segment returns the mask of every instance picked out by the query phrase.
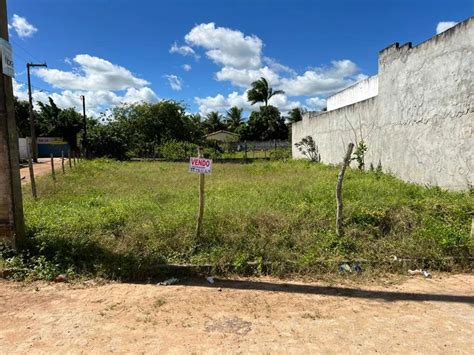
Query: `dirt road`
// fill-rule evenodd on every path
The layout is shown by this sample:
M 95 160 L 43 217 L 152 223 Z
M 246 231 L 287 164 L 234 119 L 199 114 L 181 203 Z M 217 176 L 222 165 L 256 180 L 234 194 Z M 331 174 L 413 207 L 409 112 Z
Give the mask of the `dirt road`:
M 214 286 L 200 280 L 172 286 L 158 286 L 154 284 L 110 284 L 98 285 L 91 282 L 76 285 L 39 283 L 26 285 L 0 280 L 0 353 L 27 352 L 71 353 L 90 352 L 200 353 L 245 352 L 316 353 L 471 353 L 474 348 L 474 275 L 436 275 L 431 279 L 413 278 L 396 285 L 360 286 L 332 286 L 322 283 L 284 282 L 267 278 L 226 281 L 217 280 Z
M 42 176 L 42 175 L 51 174 L 51 163 L 50 158 L 39 158 L 38 163 L 34 164 L 34 171 L 35 177 Z M 30 181 L 29 167 L 25 167 L 20 169 L 20 173 L 22 184 L 29 183 Z M 58 174 L 62 173 L 61 158 L 54 158 L 55 172 Z M 65 168 L 68 169 L 69 167 L 67 159 L 65 159 Z

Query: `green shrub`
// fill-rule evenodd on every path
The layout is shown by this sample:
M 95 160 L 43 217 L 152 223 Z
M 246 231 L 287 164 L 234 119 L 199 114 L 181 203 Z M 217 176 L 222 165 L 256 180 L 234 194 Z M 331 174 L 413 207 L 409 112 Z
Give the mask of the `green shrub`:
M 160 151 L 161 157 L 168 161 L 183 161 L 188 159 L 193 156 L 197 156 L 197 145 L 192 143 L 180 141 L 171 140 L 166 142 L 160 147 Z
M 277 149 L 270 152 L 270 159 L 273 160 L 281 160 L 285 161 L 291 159 L 292 155 L 291 148 L 277 148 Z

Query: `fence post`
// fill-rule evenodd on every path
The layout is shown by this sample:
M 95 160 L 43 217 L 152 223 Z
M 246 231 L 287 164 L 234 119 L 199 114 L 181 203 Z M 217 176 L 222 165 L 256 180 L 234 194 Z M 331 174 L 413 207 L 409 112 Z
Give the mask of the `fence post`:
M 71 153 L 69 149 L 68 154 L 68 160 L 69 168 L 72 169 Z
M 28 161 L 30 177 L 30 181 L 31 185 L 32 195 L 34 198 L 35 200 L 37 197 L 37 193 L 35 181 L 34 171 L 32 158 L 33 157 L 29 156 Z
M 61 154 L 61 160 L 62 172 L 64 175 L 65 171 L 64 156 L 64 151 L 62 151 Z
M 76 166 L 76 152 L 73 152 L 73 164 L 75 168 Z
M 54 158 L 53 153 L 50 154 L 51 166 L 51 172 L 53 181 L 56 181 L 55 170 L 54 162 Z
M 337 204 L 336 219 L 336 234 L 338 237 L 342 237 L 344 233 L 343 224 L 343 213 L 342 190 L 342 185 L 345 171 L 347 167 L 350 163 L 352 152 L 354 147 L 354 143 L 349 143 L 347 149 L 344 159 L 340 167 L 340 171 L 338 175 L 336 187 L 336 200 Z
M 197 221 L 196 230 L 196 239 L 198 240 L 200 237 L 202 229 L 202 223 L 204 210 L 205 196 L 205 176 L 202 172 L 199 175 L 199 205 Z M 201 146 L 198 149 L 198 157 L 201 158 L 203 157 L 202 150 Z
M 245 139 L 244 144 L 244 159 L 246 163 L 247 161 L 247 142 Z

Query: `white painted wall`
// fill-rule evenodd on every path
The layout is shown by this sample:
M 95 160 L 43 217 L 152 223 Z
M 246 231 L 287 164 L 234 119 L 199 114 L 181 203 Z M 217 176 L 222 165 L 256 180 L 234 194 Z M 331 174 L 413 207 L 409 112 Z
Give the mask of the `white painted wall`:
M 390 46 L 379 53 L 378 95 L 369 99 L 326 112 L 322 114 L 309 113 L 304 116 L 303 120 L 292 125 L 293 158 L 303 158 L 294 144 L 306 136 L 311 135 L 318 146 L 323 163 L 340 164 L 349 141 L 355 143 L 364 139 L 368 147 L 366 155 L 366 166 L 382 164 L 383 170 L 393 174 L 404 180 L 421 184 L 434 185 L 453 190 L 464 190 L 474 185 L 474 76 L 474 16 L 458 25 L 412 48 L 411 44 Z
M 374 97 L 378 95 L 378 77 L 379 76 L 375 75 L 359 82 L 331 96 L 327 100 L 327 111 L 333 110 L 358 102 Z
M 28 159 L 30 147 L 29 138 L 19 138 L 19 155 L 20 159 Z

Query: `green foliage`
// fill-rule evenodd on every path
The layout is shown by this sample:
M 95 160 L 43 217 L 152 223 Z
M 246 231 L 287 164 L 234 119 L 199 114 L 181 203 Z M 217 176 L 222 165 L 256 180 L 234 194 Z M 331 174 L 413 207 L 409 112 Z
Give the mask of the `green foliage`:
M 233 106 L 227 111 L 226 116 L 226 120 L 225 124 L 226 124 L 228 130 L 232 132 L 236 132 L 238 130 L 242 123 L 242 116 L 243 108 L 239 108 L 235 106 Z
M 14 97 L 15 117 L 17 126 L 17 130 L 18 136 L 22 138 L 29 137 L 30 135 L 29 110 L 29 105 L 28 101 L 24 100 L 18 100 L 17 97 Z
M 303 113 L 304 115 L 307 111 L 308 110 L 298 107 L 296 107 L 289 111 L 288 116 L 288 122 L 290 123 L 294 123 L 302 120 L 303 118 Z
M 365 155 L 367 151 L 367 146 L 364 141 L 365 140 L 361 140 L 358 144 L 353 154 L 355 158 L 352 158 L 352 160 L 356 160 L 358 164 L 358 169 L 360 170 L 364 170 L 365 168 Z
M 206 120 L 204 122 L 204 130 L 206 134 L 212 133 L 221 130 L 225 129 L 225 125 L 222 122 L 222 117 L 218 112 L 214 111 L 212 111 L 206 116 Z
M 169 100 L 164 100 L 156 103 L 125 104 L 114 108 L 110 115 L 90 127 L 90 151 L 97 157 L 111 157 L 122 160 L 126 157 L 157 157 L 163 144 L 170 141 L 200 143 L 204 134 L 203 126 L 199 115 L 187 115 L 182 104 Z M 112 138 L 100 141 L 106 134 L 110 134 Z
M 265 103 L 263 104 L 267 108 L 269 99 L 275 95 L 284 94 L 284 91 L 280 90 L 273 90 L 269 85 L 268 81 L 263 77 L 251 84 L 251 88 L 247 92 L 247 98 L 249 102 L 253 105 L 259 102 Z
M 291 159 L 292 157 L 292 155 L 291 148 L 278 148 L 275 150 L 270 151 L 270 159 L 273 160 L 281 160 L 286 161 Z
M 98 157 L 104 157 L 113 158 L 121 160 L 124 160 L 128 158 L 129 144 L 129 136 L 124 127 L 118 122 L 113 121 L 108 124 L 96 124 L 92 126 L 89 126 L 88 135 L 88 152 L 91 156 Z
M 335 209 L 334 189 L 338 168 L 318 164 L 311 164 L 306 161 L 277 161 L 248 164 L 216 164 L 211 175 L 206 176 L 206 204 L 203 233 L 199 241 L 194 236 L 198 203 L 196 175 L 187 172 L 187 163 L 153 162 L 122 162 L 107 160 L 94 160 L 81 163 L 80 167 L 63 176 L 59 174 L 56 183 L 46 176 L 38 179 L 38 200 L 32 199 L 26 188 L 24 195 L 25 214 L 29 244 L 22 258 L 8 261 L 9 265 L 25 264 L 30 271 L 37 265 L 34 276 L 49 278 L 58 272 L 88 273 L 112 278 L 137 279 L 154 275 L 158 263 L 211 263 L 221 267 L 233 265 L 243 272 L 248 262 L 253 262 L 263 270 L 269 262 L 280 265 L 279 271 L 311 272 L 323 260 L 365 259 L 385 262 L 392 254 L 400 258 L 428 258 L 435 261 L 448 256 L 458 257 L 472 255 L 473 245 L 469 236 L 474 205 L 472 196 L 467 193 L 453 193 L 406 183 L 382 173 L 378 176 L 350 169 L 346 173 L 344 191 L 346 236 L 341 239 L 336 237 L 334 229 Z
M 320 156 L 318 148 L 316 144 L 311 136 L 306 136 L 299 142 L 295 143 L 295 145 L 299 151 L 311 161 L 314 162 L 320 162 L 321 160 L 321 156 Z
M 161 157 L 168 161 L 184 161 L 197 154 L 197 145 L 192 143 L 186 142 L 181 142 L 173 140 L 166 142 L 160 146 L 160 153 Z
M 246 127 L 238 132 L 241 135 L 242 139 L 253 140 L 259 140 L 288 139 L 288 129 L 279 111 L 276 107 L 269 105 L 271 106 L 262 106 L 258 112 L 256 111 L 252 112 L 247 122 Z
M 83 128 L 83 116 L 74 110 L 74 108 L 60 109 L 54 102 L 52 98 L 49 98 L 49 104 L 45 104 L 41 102 L 37 102 L 40 108 L 36 115 L 37 117 L 38 135 L 57 137 L 61 137 L 66 140 L 72 149 L 74 150 L 78 148 L 77 140 L 77 136 Z

